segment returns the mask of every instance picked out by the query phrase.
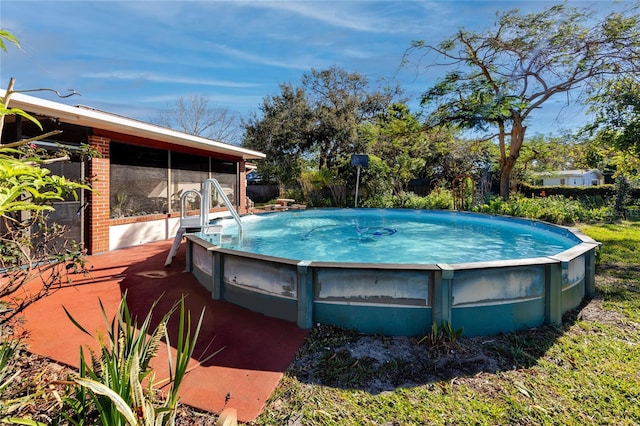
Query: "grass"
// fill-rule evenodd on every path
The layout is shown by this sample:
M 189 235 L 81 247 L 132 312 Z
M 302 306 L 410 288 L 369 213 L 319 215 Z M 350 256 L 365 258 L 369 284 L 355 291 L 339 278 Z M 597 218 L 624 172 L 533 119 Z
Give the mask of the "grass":
M 640 249 L 640 221 L 623 223 L 582 226 L 581 231 L 603 243 L 596 272 L 596 297 L 575 311 L 566 314 L 561 327 L 547 326 L 532 330 L 482 338 L 460 338 L 457 349 L 445 354 L 429 349 L 422 356 L 411 359 L 396 357 L 380 363 L 369 357 L 354 358 L 347 349 L 362 337 L 348 331 L 325 327 L 315 328 L 255 424 L 349 425 L 463 424 L 486 425 L 584 425 L 601 424 L 640 425 Z M 370 383 L 392 383 L 386 390 L 375 390 Z

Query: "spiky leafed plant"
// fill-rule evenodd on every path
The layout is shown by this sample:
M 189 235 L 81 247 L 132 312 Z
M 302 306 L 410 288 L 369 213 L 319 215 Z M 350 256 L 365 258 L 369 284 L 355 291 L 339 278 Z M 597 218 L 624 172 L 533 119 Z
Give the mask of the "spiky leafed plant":
M 188 370 L 188 364 L 193 354 L 203 318 L 204 309 L 200 316 L 195 329 L 192 334 L 190 312 L 185 310 L 184 298 L 174 304 L 170 310 L 163 316 L 157 326 L 152 330 L 152 314 L 159 300 L 154 302 L 142 324 L 138 325 L 137 318 L 132 317 L 127 305 L 125 294 L 113 319 L 109 322 L 102 301 L 100 306 L 108 331 L 106 336 L 97 336 L 99 343 L 99 353 L 91 352 L 89 363 L 83 350 L 79 353 L 81 366 L 79 376 L 74 378 L 74 382 L 80 387 L 68 401 L 68 406 L 73 408 L 76 420 L 86 415 L 90 409 L 89 404 L 93 402 L 102 423 L 106 425 L 173 425 L 179 400 L 178 391 Z M 167 345 L 169 364 L 169 389 L 166 397 L 162 399 L 158 397 L 154 388 L 155 373 L 150 364 L 160 348 L 160 342 L 164 339 Z M 171 344 L 167 328 L 168 321 L 179 307 L 179 320 L 175 362 L 170 353 Z M 75 325 L 86 334 L 90 334 L 65 310 L 68 316 Z M 215 352 L 199 362 L 205 362 L 218 352 Z M 89 390 L 90 398 L 84 391 Z

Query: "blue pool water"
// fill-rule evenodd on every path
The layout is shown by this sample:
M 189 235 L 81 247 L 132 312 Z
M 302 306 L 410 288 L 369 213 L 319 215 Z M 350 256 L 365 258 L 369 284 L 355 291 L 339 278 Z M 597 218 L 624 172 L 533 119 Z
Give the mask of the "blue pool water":
M 329 262 L 402 264 L 428 264 L 445 263 L 450 264 L 552 256 L 579 244 L 579 239 L 563 228 L 538 222 L 485 215 L 452 212 L 394 209 L 308 209 L 246 216 L 242 217 L 243 235 L 241 239 L 235 238 L 238 234 L 237 224 L 231 219 L 224 219 L 214 222 L 223 226 L 222 238 L 200 234 L 201 238 L 230 249 L 297 260 Z

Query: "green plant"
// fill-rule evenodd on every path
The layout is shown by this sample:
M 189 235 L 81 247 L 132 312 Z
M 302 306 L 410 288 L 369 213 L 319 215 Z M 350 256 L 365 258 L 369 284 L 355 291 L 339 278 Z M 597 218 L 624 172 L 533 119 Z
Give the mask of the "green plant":
M 445 341 L 448 343 L 455 344 L 462 335 L 464 331 L 463 327 L 455 330 L 449 322 L 446 322 L 441 325 L 441 332 L 444 336 Z
M 0 410 L 1 422 L 6 423 L 39 426 L 47 426 L 43 423 L 40 423 L 30 419 L 14 417 L 9 416 L 13 413 L 33 404 L 34 400 L 42 396 L 45 391 L 39 384 L 43 373 L 41 373 L 33 380 L 27 380 L 26 383 L 21 383 L 19 379 L 22 373 L 19 360 L 20 352 L 20 347 L 22 343 L 20 338 L 14 339 L 6 339 L 0 342 Z
M 581 222 L 590 222 L 608 220 L 612 217 L 613 213 L 611 206 L 603 206 L 593 205 L 589 201 L 585 202 L 560 195 L 542 196 L 531 198 L 526 197 L 521 194 L 516 194 L 506 201 L 496 197 L 489 200 L 485 204 L 474 209 L 474 211 L 484 213 L 514 216 L 540 220 L 558 224 L 569 225 Z
M 108 331 L 106 338 L 98 335 L 99 353 L 91 353 L 89 362 L 85 356 L 83 349 L 80 350 L 80 366 L 79 375 L 73 378 L 73 382 L 79 386 L 73 395 L 67 398 L 65 406 L 75 414 L 66 418 L 72 423 L 79 425 L 90 410 L 89 403 L 93 403 L 102 424 L 107 425 L 141 424 L 170 425 L 174 424 L 178 401 L 178 392 L 184 378 L 188 371 L 188 363 L 193 354 L 204 314 L 203 310 L 193 331 L 192 327 L 191 314 L 185 310 L 184 298 L 175 304 L 161 319 L 157 326 L 152 329 L 152 315 L 158 301 L 154 302 L 143 322 L 139 325 L 136 317 L 132 317 L 127 305 L 125 294 L 113 319 L 109 323 L 102 301 L 100 306 Z M 151 360 L 155 357 L 162 339 L 166 340 L 169 360 L 169 388 L 167 396 L 161 400 L 155 392 L 155 372 L 150 365 Z M 167 327 L 170 318 L 179 307 L 179 319 L 175 361 L 170 352 L 171 342 Z M 65 308 L 66 313 L 75 326 L 85 333 L 92 335 L 81 326 Z M 200 362 L 205 362 L 218 352 L 215 352 Z
M 412 192 L 403 192 L 397 195 L 376 195 L 364 201 L 363 206 L 373 208 L 400 208 L 417 209 L 440 210 L 448 210 L 453 209 L 453 195 L 451 191 L 443 188 L 437 188 L 425 197 L 419 196 Z
M 619 176 L 617 180 L 615 185 L 616 191 L 616 195 L 613 208 L 614 214 L 618 217 L 625 217 L 625 211 L 630 199 L 631 186 L 629 180 L 624 176 Z
M 449 322 L 443 322 L 440 326 L 434 322 L 432 324 L 430 332 L 421 338 L 418 342 L 418 344 L 424 344 L 435 349 L 446 348 L 456 346 L 458 339 L 463 335 L 464 328 L 454 329 Z
M 4 391 L 19 374 L 19 370 L 9 376 L 9 365 L 15 354 L 19 344 L 19 340 L 4 340 L 0 345 L 0 394 Z
M 116 202 L 113 207 L 111 213 L 111 217 L 119 217 L 123 216 L 123 207 L 128 198 L 128 195 L 124 192 L 121 191 L 116 193 Z
M 52 175 L 48 169 L 41 167 L 43 160 L 41 153 L 29 144 L 34 141 L 48 137 L 52 132 L 27 140 L 1 144 L 0 151 L 0 267 L 3 276 L 0 282 L 0 324 L 8 323 L 16 318 L 27 306 L 45 296 L 55 288 L 63 283 L 62 276 L 68 272 L 83 269 L 82 250 L 70 243 L 56 250 L 53 243 L 65 232 L 58 227 L 48 226 L 45 214 L 54 210 L 52 202 L 65 200 L 65 196 L 72 195 L 77 198 L 77 190 L 90 190 L 89 186 L 67 180 L 63 177 Z M 0 98 L 0 137 L 5 115 L 17 115 L 32 121 L 42 130 L 40 123 L 33 117 L 21 110 L 7 107 L 12 93 L 15 79 L 11 79 L 4 96 Z M 42 279 L 42 287 L 35 291 L 25 291 L 24 284 L 36 278 Z M 0 31 L 0 43 L 4 39 L 18 45 L 17 40 L 5 31 Z M 0 48 L 5 49 L 3 42 Z

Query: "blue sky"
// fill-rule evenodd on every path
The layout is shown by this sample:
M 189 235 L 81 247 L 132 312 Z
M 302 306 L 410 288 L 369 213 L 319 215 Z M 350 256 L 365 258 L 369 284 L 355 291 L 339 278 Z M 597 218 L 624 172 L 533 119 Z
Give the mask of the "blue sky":
M 0 55 L 0 86 L 5 87 L 10 77 L 16 77 L 16 89 L 52 88 L 64 93 L 73 88 L 82 95 L 65 99 L 43 92 L 32 95 L 73 105 L 80 104 L 146 121 L 157 119 L 161 111 L 181 97 L 200 95 L 209 98 L 209 106 L 228 109 L 245 117 L 258 110 L 265 97 L 279 94 L 279 83 L 299 85 L 301 76 L 313 68 L 320 70 L 335 66 L 365 75 L 372 84 L 400 83 L 413 110 L 417 112 L 419 95 L 445 73 L 444 68 L 431 75 L 420 74 L 415 68 L 400 68 L 401 59 L 412 40 L 424 39 L 434 44 L 452 35 L 460 28 L 482 30 L 491 26 L 497 12 L 518 7 L 523 12 L 538 10 L 560 2 L 534 1 L 290 1 L 62 1 L 3 0 L 0 4 L 0 26 L 19 38 L 23 49 L 11 47 Z M 537 113 L 529 127 L 532 133 L 555 134 L 584 124 L 586 114 L 579 108 L 566 108 L 567 97 L 558 96 Z M 617 2 L 594 2 L 605 11 Z M 573 6 L 595 4 L 572 1 Z

